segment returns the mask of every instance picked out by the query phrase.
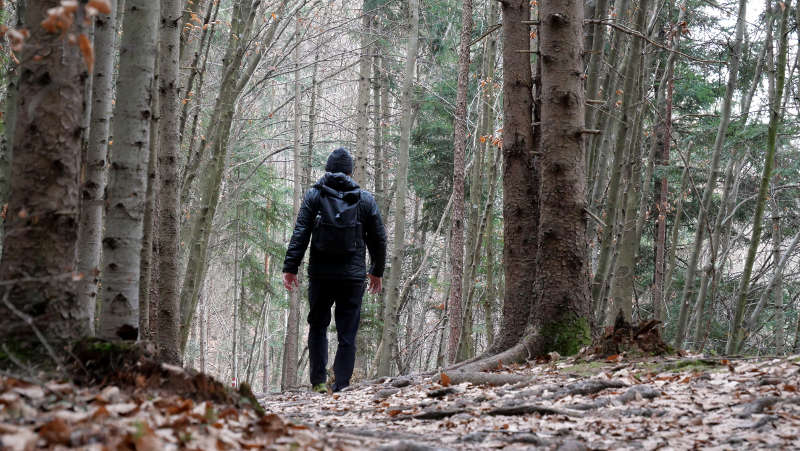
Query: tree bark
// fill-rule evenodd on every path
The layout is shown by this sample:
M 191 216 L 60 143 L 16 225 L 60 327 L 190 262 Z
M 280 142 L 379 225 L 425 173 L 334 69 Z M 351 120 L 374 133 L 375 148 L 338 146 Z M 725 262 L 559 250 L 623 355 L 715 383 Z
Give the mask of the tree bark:
M 775 280 L 772 291 L 773 303 L 776 312 L 775 319 L 775 352 L 778 356 L 785 354 L 785 328 L 786 318 L 783 299 L 783 290 L 782 269 L 779 264 L 781 260 L 781 247 L 782 235 L 780 225 L 779 209 L 775 208 L 775 215 L 772 219 L 772 236 L 773 246 L 772 257 L 775 267 L 773 277 Z
M 118 92 L 113 129 L 115 144 L 110 156 L 111 162 L 107 192 L 108 209 L 103 244 L 103 281 L 101 296 L 102 304 L 98 336 L 108 339 L 136 340 L 138 336 L 139 320 L 139 281 L 147 166 L 149 158 L 149 145 L 151 109 L 159 3 L 146 0 L 126 0 L 119 69 Z
M 367 174 L 368 140 L 369 119 L 368 115 L 369 109 L 370 79 L 370 62 L 371 57 L 369 39 L 371 16 L 367 10 L 369 2 L 365 0 L 362 6 L 361 17 L 360 41 L 359 76 L 357 99 L 356 120 L 355 168 L 353 178 L 365 187 L 369 179 Z
M 179 193 L 180 185 L 178 164 L 180 149 L 180 137 L 178 133 L 178 127 L 180 119 L 179 94 L 179 56 L 181 31 L 178 24 L 182 15 L 181 0 L 161 0 L 161 32 L 159 91 L 161 99 L 161 122 L 159 131 L 161 142 L 158 154 L 159 190 L 157 247 L 158 245 L 159 301 L 157 342 L 160 360 L 179 365 L 181 356 L 180 348 L 180 295 L 178 281 L 179 253 Z
M 530 50 L 530 27 L 522 22 L 530 19 L 530 5 L 528 0 L 510 0 L 502 2 L 503 60 L 503 198 L 503 267 L 505 275 L 505 287 L 500 330 L 491 352 L 500 352 L 516 344 L 524 334 L 534 296 L 535 266 L 537 250 L 539 190 L 538 175 L 534 153 L 533 117 L 532 76 L 529 54 L 519 52 Z
M 300 288 L 298 287 L 290 291 L 289 313 L 287 318 L 282 370 L 281 383 L 282 391 L 297 385 L 298 360 L 297 359 L 298 353 L 300 305 Z M 299 40 L 301 36 L 299 24 L 295 32 L 296 45 L 295 51 L 294 92 L 294 174 L 293 217 L 297 217 L 301 204 L 303 192 L 302 185 L 301 124 L 302 112 L 301 108 L 300 71 L 300 45 Z
M 10 177 L 10 187 L 5 227 L 4 251 L 0 263 L 0 280 L 17 282 L 6 291 L 7 299 L 15 308 L 31 317 L 33 323 L 53 345 L 65 344 L 72 339 L 90 335 L 90 305 L 78 303 L 78 286 L 71 273 L 77 269 L 76 251 L 79 217 L 79 189 L 78 180 L 85 79 L 88 75 L 78 47 L 66 44 L 61 33 L 49 33 L 39 25 L 45 17 L 46 9 L 60 5 L 56 0 L 33 0 L 28 2 L 24 17 L 30 33 L 20 56 L 21 61 Z M 43 351 L 43 345 L 37 338 L 32 327 L 2 303 L 0 307 L 0 341 L 23 348 Z M 27 278 L 43 278 L 35 283 L 23 282 Z
M 538 293 L 535 309 L 531 310 L 531 329 L 526 347 L 534 356 L 556 351 L 563 355 L 575 354 L 590 338 L 589 322 L 591 305 L 589 289 L 590 266 L 588 261 L 586 199 L 586 183 L 583 136 L 585 120 L 585 103 L 583 81 L 583 3 L 577 0 L 547 0 L 540 5 L 541 104 L 542 140 L 541 175 L 539 246 L 536 265 Z
M 117 31 L 116 14 L 118 5 L 116 0 L 111 0 L 110 5 L 112 11 L 110 15 L 99 14 L 95 20 L 95 35 L 94 39 L 95 59 L 92 87 L 92 109 L 90 121 L 89 142 L 85 165 L 85 178 L 81 187 L 82 205 L 78 241 L 78 270 L 83 276 L 79 284 L 78 304 L 88 305 L 92 330 L 94 329 L 94 317 L 100 277 L 101 241 L 103 221 L 103 200 L 106 182 L 106 167 L 109 143 L 109 132 L 112 110 L 114 69 Z
M 472 26 L 472 0 L 463 0 L 462 5 L 462 27 L 460 37 L 456 105 L 454 131 L 453 206 L 450 247 L 451 267 L 451 288 L 448 303 L 448 310 L 450 331 L 447 349 L 447 358 L 450 363 L 455 362 L 457 355 L 464 319 L 462 309 L 462 296 L 464 269 L 464 219 L 465 215 L 464 206 L 465 162 L 467 125 L 467 100 L 469 80 L 470 52 L 470 45 Z M 476 158 L 475 166 L 480 167 Z
M 396 185 L 395 200 L 396 206 L 394 230 L 394 239 L 389 277 L 386 289 L 387 293 L 384 311 L 384 323 L 381 340 L 383 344 L 377 357 L 376 370 L 376 376 L 389 376 L 391 372 L 391 363 L 395 352 L 397 340 L 397 321 L 396 312 L 399 301 L 405 238 L 405 219 L 410 140 L 413 119 L 412 112 L 412 91 L 414 84 L 419 37 L 419 5 L 417 0 L 409 0 L 408 4 L 410 12 L 408 41 L 401 99 L 402 118 L 401 123 L 401 134 L 398 149 L 398 166 L 396 174 Z

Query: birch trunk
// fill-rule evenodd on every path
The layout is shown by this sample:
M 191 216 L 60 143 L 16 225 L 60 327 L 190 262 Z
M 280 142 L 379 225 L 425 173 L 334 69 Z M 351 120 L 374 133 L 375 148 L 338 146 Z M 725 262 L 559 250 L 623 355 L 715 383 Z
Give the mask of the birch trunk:
M 180 364 L 180 295 L 178 281 L 179 253 L 179 192 L 178 165 L 180 146 L 178 127 L 180 119 L 179 94 L 179 66 L 180 34 L 179 23 L 182 15 L 181 0 L 162 0 L 161 15 L 161 34 L 159 90 L 161 101 L 161 121 L 159 134 L 161 143 L 158 154 L 159 189 L 158 214 L 158 232 L 157 242 L 158 250 L 159 300 L 157 341 L 159 356 L 162 361 L 174 364 Z
M 401 98 L 402 117 L 401 122 L 401 133 L 398 150 L 398 166 L 396 176 L 396 185 L 395 200 L 396 206 L 394 230 L 394 239 L 389 277 L 386 289 L 387 293 L 384 311 L 384 323 L 381 340 L 383 344 L 377 358 L 376 371 L 376 376 L 389 376 L 391 372 L 391 363 L 395 352 L 397 340 L 397 323 L 396 312 L 399 301 L 405 238 L 405 221 L 410 139 L 413 119 L 412 114 L 412 90 L 414 85 L 419 36 L 419 5 L 417 0 L 408 0 L 410 14 L 408 40 L 404 76 Z
M 111 162 L 107 192 L 108 209 L 103 244 L 103 283 L 100 297 L 102 304 L 98 336 L 108 339 L 136 340 L 138 336 L 139 320 L 139 282 L 146 178 L 149 153 L 151 106 L 154 72 L 159 2 L 144 0 L 126 0 L 117 89 L 118 94 L 113 131 L 115 145 L 110 157 Z
M 101 242 L 103 223 L 103 199 L 106 182 L 106 164 L 108 156 L 109 132 L 112 110 L 113 88 L 117 27 L 116 21 L 117 1 L 112 0 L 110 4 L 112 11 L 110 15 L 99 14 L 95 20 L 95 35 L 94 39 L 95 59 L 92 86 L 92 109 L 90 121 L 89 140 L 85 164 L 85 177 L 81 189 L 82 205 L 78 241 L 78 271 L 84 276 L 79 285 L 78 300 L 79 304 L 88 306 L 92 328 L 94 330 L 94 318 L 100 272 Z

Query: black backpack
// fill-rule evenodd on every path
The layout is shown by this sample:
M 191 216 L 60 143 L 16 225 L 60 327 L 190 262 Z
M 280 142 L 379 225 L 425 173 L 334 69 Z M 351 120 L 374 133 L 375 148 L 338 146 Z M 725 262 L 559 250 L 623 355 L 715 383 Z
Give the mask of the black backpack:
M 356 193 L 358 200 L 352 204 L 346 199 L 355 193 L 340 193 L 336 195 L 325 189 L 319 189 L 320 195 L 320 206 L 316 216 L 312 232 L 311 245 L 313 251 L 334 255 L 344 255 L 356 253 L 365 247 L 363 236 L 363 228 L 359 215 L 361 196 L 360 191 Z

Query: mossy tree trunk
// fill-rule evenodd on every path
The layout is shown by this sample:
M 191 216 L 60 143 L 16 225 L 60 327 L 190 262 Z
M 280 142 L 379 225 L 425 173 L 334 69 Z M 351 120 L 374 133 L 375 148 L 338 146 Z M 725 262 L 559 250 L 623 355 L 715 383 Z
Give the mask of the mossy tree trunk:
M 537 264 L 537 294 L 536 307 L 531 311 L 530 326 L 526 346 L 534 356 L 553 351 L 566 355 L 573 354 L 588 342 L 591 305 L 589 286 L 590 270 L 586 237 L 587 222 L 586 185 L 584 147 L 585 102 L 583 80 L 583 2 L 577 0 L 549 1 L 541 2 L 540 9 L 541 105 L 542 155 L 540 159 L 541 181 Z

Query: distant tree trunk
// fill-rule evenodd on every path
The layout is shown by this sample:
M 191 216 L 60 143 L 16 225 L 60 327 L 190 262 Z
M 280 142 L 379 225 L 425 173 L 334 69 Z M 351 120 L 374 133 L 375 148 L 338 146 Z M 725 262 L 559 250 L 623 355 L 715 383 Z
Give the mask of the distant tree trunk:
M 300 288 L 298 287 L 290 291 L 289 313 L 287 318 L 281 381 L 282 379 L 281 389 L 285 390 L 294 387 L 298 384 L 297 378 L 298 366 L 298 353 L 300 304 Z M 301 36 L 299 23 L 295 32 L 296 45 L 295 50 L 294 90 L 294 173 L 293 217 L 296 217 L 300 209 L 303 192 L 302 181 L 301 128 L 302 112 L 301 108 L 300 67 L 300 45 L 299 40 Z
M 11 164 L 13 153 L 14 134 L 16 128 L 17 110 L 19 99 L 19 64 L 9 64 L 6 75 L 7 81 L 3 113 L 4 133 L 2 145 L 0 149 L 0 206 L 6 205 L 9 199 Z M 17 0 L 16 5 L 16 12 L 15 29 L 24 29 L 24 18 L 27 0 Z M 0 246 L 2 248 L 4 223 L 0 223 Z
M 601 204 L 605 193 L 606 202 L 602 217 L 606 225 L 597 233 L 600 237 L 597 265 L 592 284 L 593 306 L 597 324 L 602 324 L 606 306 L 606 289 L 614 252 L 614 240 L 618 211 L 621 209 L 619 199 L 625 148 L 624 143 L 627 131 L 627 121 L 631 120 L 631 105 L 633 101 L 633 77 L 626 77 L 623 81 L 623 85 L 631 84 L 630 89 L 623 88 L 622 103 L 619 107 L 615 106 L 615 100 L 620 94 L 610 95 L 617 85 L 618 78 L 628 72 L 631 58 L 641 59 L 641 55 L 634 55 L 632 50 L 625 59 L 620 70 L 610 70 L 605 79 L 603 91 L 606 95 L 605 114 L 598 115 L 596 127 L 604 133 L 590 143 L 593 148 L 590 153 L 596 156 L 598 161 L 593 175 L 594 185 L 590 201 L 595 208 Z M 620 55 L 624 55 L 624 33 L 616 33 L 613 38 L 607 64 L 611 67 L 617 67 Z M 617 15 L 614 20 L 618 22 L 628 15 L 629 0 L 622 0 L 614 7 Z M 610 177 L 606 188 L 607 155 L 613 141 L 614 151 L 611 160 Z M 607 116 L 613 111 L 618 111 L 618 107 L 625 117 L 621 117 L 618 127 L 616 121 L 608 121 Z M 615 133 L 623 135 L 623 143 L 614 142 Z M 627 103 L 624 96 L 628 97 Z
M 384 174 L 384 143 L 383 123 L 381 111 L 382 103 L 381 94 L 385 80 L 382 72 L 381 65 L 380 46 L 376 44 L 373 47 L 375 51 L 373 61 L 373 118 L 374 142 L 373 152 L 374 172 L 374 178 L 373 182 L 374 190 L 374 194 L 383 218 L 387 218 L 383 214 L 383 206 L 385 203 L 385 190 L 383 182 Z
M 730 120 L 732 99 L 736 88 L 745 24 L 747 0 L 739 0 L 739 8 L 738 12 L 734 47 L 731 54 L 731 61 L 729 66 L 728 81 L 720 115 L 720 122 L 714 144 L 708 179 L 704 191 L 695 231 L 694 247 L 689 257 L 682 296 L 680 303 L 680 310 L 674 342 L 675 347 L 682 347 L 690 313 L 690 304 L 693 297 L 695 280 L 695 273 L 704 240 L 704 233 L 708 226 L 707 222 L 708 212 L 711 207 L 713 193 L 716 189 L 718 167 Z
M 158 235 L 156 219 L 158 213 L 156 205 L 159 187 L 158 171 L 159 127 L 161 115 L 160 96 L 158 89 L 154 89 L 151 98 L 151 113 L 149 150 L 144 207 L 142 241 L 140 264 L 139 287 L 139 318 L 140 340 L 153 340 L 158 316 L 158 297 L 150 294 L 157 294 L 157 289 L 152 282 L 157 278 L 157 268 L 153 267 L 157 259 L 157 250 L 154 243 L 154 237 Z M 158 85 L 159 77 L 159 63 L 158 58 L 155 63 L 153 84 L 154 88 Z
M 535 162 L 534 150 L 533 119 L 532 74 L 529 54 L 520 52 L 530 50 L 530 26 L 522 22 L 530 19 L 530 4 L 528 0 L 509 0 L 502 3 L 503 59 L 503 182 L 503 267 L 505 274 L 505 286 L 501 325 L 492 350 L 496 352 L 502 351 L 516 344 L 525 332 L 535 290 L 538 220 L 539 191 L 538 169 Z
M 747 324 L 742 325 L 747 300 L 752 270 L 761 236 L 762 222 L 769 185 L 772 175 L 777 143 L 777 132 L 781 122 L 782 114 L 780 107 L 785 81 L 785 76 L 788 47 L 788 32 L 787 27 L 791 1 L 787 0 L 784 5 L 781 15 L 778 52 L 776 66 L 776 78 L 775 89 L 771 90 L 769 102 L 770 116 L 767 141 L 767 151 L 754 216 L 752 234 L 750 243 L 739 285 L 736 300 L 734 317 L 731 326 L 731 334 L 725 351 L 729 354 L 740 352 L 749 333 L 752 329 L 757 318 L 757 311 L 753 314 Z M 791 253 L 787 249 L 786 256 Z
M 369 1 L 365 0 L 362 7 L 361 15 L 360 41 L 359 76 L 356 115 L 356 133 L 354 178 L 365 188 L 368 180 L 367 168 L 369 116 L 368 118 L 370 86 L 370 62 L 371 57 L 369 39 L 371 16 L 368 10 Z
M 219 91 L 210 120 L 208 143 L 211 154 L 201 178 L 198 196 L 200 200 L 192 217 L 193 221 L 189 227 L 189 237 L 185 241 L 190 246 L 186 270 L 181 288 L 180 308 L 181 312 L 181 350 L 185 347 L 191 322 L 196 309 L 198 291 L 203 283 L 207 261 L 208 248 L 213 221 L 219 201 L 220 193 L 228 150 L 228 144 L 237 100 L 251 73 L 242 74 L 241 66 L 245 56 L 246 48 L 245 43 L 250 40 L 258 2 L 235 2 L 232 14 L 231 29 L 223 62 L 223 72 Z M 269 30 L 275 30 L 275 21 Z M 187 192 L 187 187 L 183 186 L 183 191 Z M 278 15 L 283 10 L 279 8 Z
M 669 184 L 666 171 L 670 163 L 671 134 L 674 79 L 675 53 L 670 52 L 667 58 L 664 74 L 660 82 L 656 103 L 656 107 L 660 112 L 663 106 L 663 117 L 659 119 L 654 127 L 654 138 L 652 144 L 655 148 L 653 166 L 660 166 L 663 173 L 656 183 L 654 206 L 654 210 L 657 214 L 654 241 L 655 252 L 652 298 L 655 319 L 663 322 L 665 318 L 664 280 L 667 220 L 667 213 L 669 209 Z M 677 49 L 681 33 L 678 27 L 685 15 L 686 7 L 680 7 L 676 27 L 671 33 L 675 33 L 669 41 L 670 49 Z M 670 7 L 670 18 L 674 4 L 672 0 Z
M 203 290 L 201 290 L 199 302 L 200 313 L 199 317 L 200 331 L 200 364 L 199 371 L 206 374 L 206 361 L 207 341 L 208 337 L 207 330 L 207 300 L 204 295 Z
M 540 39 L 542 98 L 541 106 L 542 142 L 541 172 L 539 247 L 537 258 L 537 283 L 539 291 L 536 308 L 531 311 L 531 333 L 527 347 L 533 355 L 540 355 L 550 351 L 556 351 L 563 355 L 575 354 L 589 339 L 590 310 L 588 246 L 586 240 L 586 184 L 583 137 L 585 118 L 585 104 L 582 75 L 583 27 L 583 3 L 577 0 L 548 1 L 540 5 Z
M 28 0 L 24 18 L 30 33 L 20 56 L 18 93 L 10 177 L 10 187 L 5 227 L 4 251 L 0 263 L 0 280 L 13 281 L 28 278 L 45 278 L 34 283 L 20 281 L 6 290 L 9 302 L 32 318 L 33 323 L 54 346 L 66 344 L 73 339 L 91 334 L 89 304 L 78 303 L 78 286 L 71 273 L 77 269 L 76 251 L 79 217 L 79 174 L 86 66 L 77 46 L 67 44 L 62 33 L 49 33 L 39 25 L 45 17 L 46 9 L 60 5 L 57 0 Z M 41 343 L 30 326 L 2 303 L 0 307 L 0 341 L 44 352 Z
M 118 92 L 113 129 L 115 144 L 110 156 L 111 163 L 107 193 L 108 209 L 103 244 L 103 281 L 101 293 L 102 305 L 98 335 L 103 338 L 112 339 L 134 340 L 138 338 L 139 318 L 139 281 L 147 164 L 149 157 L 150 118 L 152 114 L 150 101 L 152 96 L 159 3 L 146 0 L 127 0 L 124 21 L 119 68 Z
M 403 85 L 401 97 L 402 118 L 401 123 L 401 133 L 398 150 L 398 165 L 396 175 L 396 185 L 395 200 L 396 206 L 394 230 L 394 240 L 389 277 L 386 289 L 387 293 L 384 311 L 384 325 L 381 340 L 383 344 L 377 357 L 376 376 L 389 376 L 391 372 L 391 364 L 395 350 L 397 339 L 397 308 L 399 301 L 405 238 L 405 219 L 410 139 L 413 119 L 412 114 L 412 89 L 414 84 L 419 35 L 419 5 L 417 0 L 409 0 L 410 24 Z
M 776 207 L 775 214 L 772 219 L 772 239 L 773 243 L 772 260 L 775 267 L 774 272 L 775 284 L 772 293 L 774 308 L 776 312 L 775 319 L 775 352 L 778 356 L 785 354 L 785 325 L 786 321 L 785 308 L 783 301 L 782 270 L 779 265 L 781 258 L 781 247 L 782 235 L 780 227 L 780 222 L 779 211 Z
M 181 31 L 178 27 L 182 12 L 181 0 L 161 0 L 161 36 L 159 89 L 161 100 L 160 148 L 158 154 L 158 169 L 159 173 L 158 230 L 157 244 L 158 248 L 159 301 L 157 341 L 160 359 L 169 363 L 180 364 L 180 294 L 178 282 L 179 253 L 179 193 L 180 185 L 178 164 L 180 148 L 180 137 L 178 133 L 178 127 L 180 119 L 179 92 L 179 48 Z
M 591 52 L 587 71 L 586 98 L 595 100 L 600 97 L 600 93 L 599 89 L 601 84 L 603 68 L 604 50 L 606 43 L 606 25 L 597 23 L 593 27 L 592 33 Z M 606 19 L 608 15 L 608 6 L 609 0 L 598 0 L 595 5 L 593 19 Z M 594 128 L 598 107 L 587 108 L 586 115 L 586 121 L 587 127 Z M 587 173 L 592 174 L 597 164 L 598 156 L 587 152 Z M 587 135 L 587 144 L 602 138 L 592 135 Z M 587 149 L 595 149 L 597 148 L 589 144 Z
M 89 140 L 85 164 L 85 177 L 81 189 L 82 206 L 78 240 L 78 271 L 84 276 L 79 283 L 79 304 L 89 306 L 90 322 L 93 331 L 98 287 L 100 277 L 101 241 L 103 221 L 103 202 L 106 180 L 106 169 L 109 141 L 109 129 L 112 111 L 114 68 L 116 49 L 117 24 L 116 23 L 117 1 L 113 0 L 109 3 L 113 12 L 109 15 L 99 14 L 95 20 L 95 35 L 94 39 L 95 59 L 92 87 L 92 109 L 90 121 Z
M 447 360 L 452 363 L 456 360 L 463 322 L 462 311 L 462 296 L 464 269 L 464 201 L 465 163 L 467 124 L 467 100 L 469 80 L 470 53 L 470 45 L 472 26 L 472 0 L 464 0 L 462 4 L 462 26 L 460 38 L 456 103 L 454 131 L 453 209 L 452 216 L 450 251 L 452 272 L 450 280 L 452 285 L 448 302 L 448 308 L 450 332 L 447 350 Z M 475 165 L 479 166 L 476 158 Z

